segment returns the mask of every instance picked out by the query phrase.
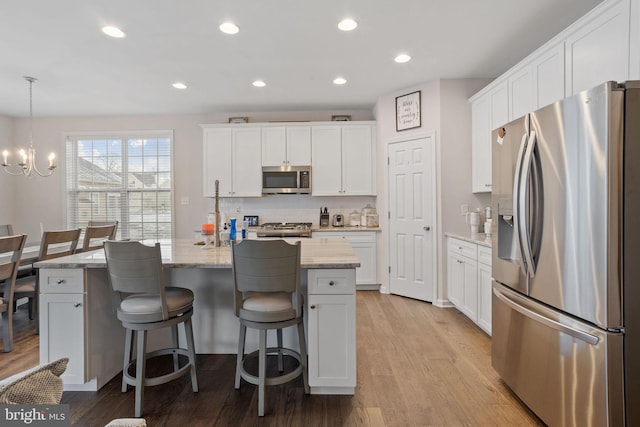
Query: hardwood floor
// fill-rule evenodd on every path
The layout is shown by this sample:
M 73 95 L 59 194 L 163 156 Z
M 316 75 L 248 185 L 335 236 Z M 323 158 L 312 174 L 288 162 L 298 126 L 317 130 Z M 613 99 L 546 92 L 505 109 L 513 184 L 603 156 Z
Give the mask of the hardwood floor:
M 305 396 L 300 379 L 280 386 L 268 387 L 266 393 L 266 417 L 257 418 L 257 398 L 256 387 L 243 382 L 240 390 L 234 390 L 235 355 L 198 355 L 199 393 L 193 394 L 187 377 L 159 386 L 146 388 L 144 411 L 149 426 L 313 426 L 539 426 L 544 425 L 507 389 L 491 366 L 490 338 L 456 309 L 443 309 L 415 300 L 368 291 L 359 291 L 357 295 L 357 332 L 358 384 L 355 396 Z M 121 394 L 119 375 L 98 392 L 64 392 L 62 403 L 70 404 L 72 426 L 102 426 L 114 418 L 133 417 L 134 390 Z M 22 309 L 18 311 L 14 352 L 0 354 L 0 379 L 38 364 L 38 341 L 33 324 Z M 162 369 L 165 360 L 152 364 L 154 369 Z

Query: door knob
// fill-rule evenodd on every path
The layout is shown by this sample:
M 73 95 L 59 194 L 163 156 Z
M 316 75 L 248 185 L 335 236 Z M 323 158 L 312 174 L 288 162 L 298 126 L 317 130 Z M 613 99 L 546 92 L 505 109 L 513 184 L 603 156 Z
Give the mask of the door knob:
M 423 230 L 428 231 L 430 230 L 430 226 L 425 226 L 424 225 Z

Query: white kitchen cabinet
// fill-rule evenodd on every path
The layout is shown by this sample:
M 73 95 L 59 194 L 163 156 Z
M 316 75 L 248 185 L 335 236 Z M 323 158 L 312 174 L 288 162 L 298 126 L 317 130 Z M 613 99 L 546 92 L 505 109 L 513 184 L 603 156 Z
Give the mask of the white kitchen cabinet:
M 603 2 L 537 50 L 500 76 L 470 99 L 472 106 L 472 192 L 491 191 L 491 168 L 490 133 L 496 128 L 527 113 L 610 80 L 622 81 L 640 79 L 640 9 L 635 0 L 609 0 Z
M 354 269 L 318 269 L 308 271 L 307 311 L 308 317 L 308 331 L 307 336 L 309 353 L 308 379 L 313 394 L 331 393 L 336 394 L 353 394 L 356 386 L 356 337 L 355 273 Z
M 124 340 L 124 329 L 111 308 L 111 292 L 109 286 L 96 286 L 89 295 L 86 291 L 86 274 L 101 274 L 97 271 L 80 269 L 40 269 L 39 274 L 40 293 L 39 297 L 40 351 L 40 363 L 47 363 L 63 357 L 69 357 L 68 367 L 62 376 L 65 390 L 96 390 L 106 383 L 122 369 L 122 348 Z M 105 277 L 104 283 L 109 284 Z
M 496 128 L 508 122 L 509 112 L 508 86 L 506 80 L 502 84 L 497 86 L 484 96 L 472 104 L 472 193 L 485 192 L 490 192 L 492 179 L 491 174 L 491 132 Z
M 340 196 L 375 195 L 375 166 L 374 162 L 375 144 L 375 127 L 371 124 L 346 124 L 342 125 L 312 126 L 312 195 L 317 196 Z
M 534 105 L 532 109 L 538 109 L 564 98 L 565 96 L 565 74 L 564 43 L 558 43 L 550 46 L 540 53 L 533 59 L 532 68 L 534 91 Z M 513 120 L 519 116 L 512 116 Z
M 448 251 L 448 268 L 449 299 L 458 309 L 476 323 L 477 320 L 477 245 L 457 239 L 449 238 Z
M 377 276 L 377 232 L 373 231 L 333 231 L 327 232 L 323 231 L 317 232 L 312 232 L 312 238 L 344 238 L 350 243 L 361 264 L 356 270 L 356 287 L 359 289 L 378 289 L 379 283 Z
M 288 127 L 281 126 L 277 127 L 262 127 L 262 166 L 307 166 L 311 165 L 311 126 L 304 126 Z
M 624 81 L 630 79 L 630 1 L 626 0 L 605 2 L 604 8 L 598 9 L 598 13 L 590 15 L 588 20 L 572 29 L 565 38 L 566 84 L 568 96 L 591 88 L 609 80 Z
M 261 133 L 259 127 L 238 127 L 213 127 L 204 129 L 203 155 L 204 169 L 203 175 L 204 179 L 203 188 L 205 197 L 215 197 L 215 181 L 219 180 L 219 193 L 221 197 L 258 197 L 262 195 L 261 154 Z
M 477 276 L 478 284 L 478 315 L 477 324 L 486 332 L 491 336 L 492 288 L 491 257 L 491 249 L 483 246 L 478 245 L 478 272 Z
M 448 237 L 448 257 L 447 284 L 449 301 L 464 314 L 490 335 L 491 331 L 491 249 L 487 247 L 452 237 Z

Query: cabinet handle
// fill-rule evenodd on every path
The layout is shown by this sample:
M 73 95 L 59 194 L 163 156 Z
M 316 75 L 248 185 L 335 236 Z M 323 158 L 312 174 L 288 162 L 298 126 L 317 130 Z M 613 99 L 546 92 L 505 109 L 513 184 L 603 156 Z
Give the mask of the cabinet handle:
M 58 279 L 56 283 L 58 284 L 62 284 L 66 282 L 65 281 L 64 279 Z
M 310 309 L 315 309 L 316 307 L 316 305 L 310 305 Z
M 485 187 L 492 187 L 492 184 L 485 184 Z
M 74 307 L 77 308 L 81 306 L 83 304 L 79 303 L 74 303 Z
M 459 260 L 455 260 L 458 262 L 456 263 L 463 264 L 463 262 Z
M 427 226 L 423 227 L 423 230 L 428 231 L 430 230 L 430 226 Z
M 464 249 L 460 246 L 457 248 L 460 250 Z
M 334 286 L 335 284 L 335 283 L 332 279 L 329 283 L 329 286 Z

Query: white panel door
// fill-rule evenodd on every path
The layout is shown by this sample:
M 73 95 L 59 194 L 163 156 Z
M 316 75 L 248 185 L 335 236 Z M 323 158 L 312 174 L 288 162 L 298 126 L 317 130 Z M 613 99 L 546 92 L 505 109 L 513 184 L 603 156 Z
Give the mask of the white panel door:
M 390 238 L 390 292 L 396 294 L 426 301 L 433 301 L 436 268 L 435 257 L 435 216 L 434 212 L 435 202 L 435 159 L 434 136 L 389 144 L 389 203 L 390 219 L 389 226 Z
M 233 154 L 232 158 L 233 166 L 233 197 L 260 197 L 262 194 L 261 151 L 261 133 L 259 128 L 245 128 L 240 129 L 234 129 Z
M 375 179 L 373 175 L 372 127 L 368 125 L 360 126 L 345 126 L 342 130 L 342 173 L 343 195 L 375 195 Z
M 285 127 L 266 127 L 262 129 L 262 140 L 261 144 L 262 150 L 262 166 L 285 166 L 287 161 L 286 150 L 286 131 Z
M 533 67 L 534 81 L 536 104 L 534 109 L 541 108 L 565 97 L 565 73 L 564 44 L 560 43 L 534 60 Z
M 203 155 L 204 168 L 203 179 L 203 188 L 205 197 L 211 197 L 215 196 L 215 181 L 219 180 L 219 193 L 221 197 L 231 196 L 233 191 L 232 178 L 232 132 L 231 128 L 212 128 L 204 130 Z
M 287 164 L 290 166 L 307 166 L 311 165 L 311 127 L 307 126 L 302 126 L 300 127 L 288 127 L 286 130 L 286 138 L 287 142 L 286 146 L 287 156 Z
M 527 64 L 523 69 L 508 78 L 509 85 L 510 107 L 510 112 L 509 119 L 513 120 L 526 114 L 535 109 L 534 104 L 533 79 L 532 68 Z

